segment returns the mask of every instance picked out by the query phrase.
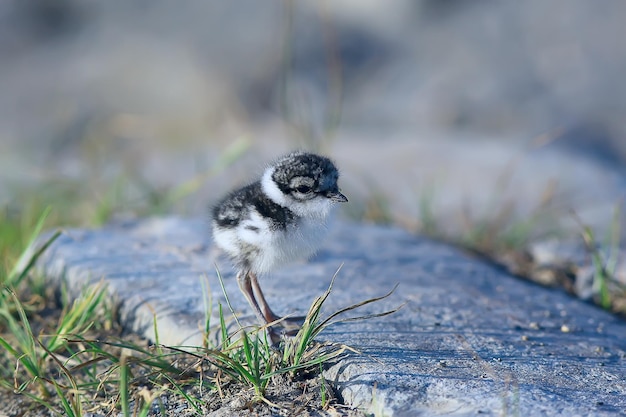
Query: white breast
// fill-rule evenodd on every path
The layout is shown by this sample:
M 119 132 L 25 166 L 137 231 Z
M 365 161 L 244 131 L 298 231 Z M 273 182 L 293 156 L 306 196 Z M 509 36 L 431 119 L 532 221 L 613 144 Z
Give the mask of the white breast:
M 268 272 L 288 263 L 307 258 L 316 252 L 327 234 L 326 218 L 299 218 L 297 222 L 289 226 L 284 230 L 271 230 L 267 221 L 257 212 L 252 209 L 247 220 L 241 222 L 236 228 L 213 227 L 213 238 L 219 247 L 236 260 L 247 259 L 253 271 L 259 273 Z
M 284 231 L 273 231 L 266 241 L 264 245 L 259 246 L 260 252 L 258 257 L 253 265 L 257 272 L 268 272 L 283 265 L 302 259 L 306 259 L 315 253 L 319 248 L 327 234 L 327 229 L 325 220 L 320 218 L 300 218 L 298 224 L 289 227 Z

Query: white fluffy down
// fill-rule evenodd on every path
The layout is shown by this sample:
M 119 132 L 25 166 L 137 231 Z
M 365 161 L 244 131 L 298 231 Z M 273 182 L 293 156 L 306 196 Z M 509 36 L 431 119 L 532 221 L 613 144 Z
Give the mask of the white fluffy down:
M 266 222 L 255 212 L 244 222 L 234 229 L 229 229 L 214 227 L 214 239 L 218 246 L 231 256 L 237 258 L 245 246 L 250 245 L 254 247 L 259 251 L 258 256 L 254 257 L 251 267 L 256 273 L 265 273 L 275 269 L 280 266 L 297 260 L 309 258 L 318 249 L 327 233 L 326 222 L 322 219 L 302 218 L 297 226 L 288 227 L 285 231 L 278 230 L 270 231 Z M 252 226 L 258 230 L 251 230 L 249 226 Z
M 270 223 L 265 219 L 254 209 L 249 210 L 247 219 L 243 221 L 235 228 L 223 227 L 213 224 L 213 236 L 216 244 L 233 258 L 238 259 L 245 253 L 252 250 L 257 252 L 257 256 L 252 257 L 251 269 L 258 274 L 268 272 L 283 264 L 310 257 L 320 246 L 327 233 L 326 219 L 333 205 L 332 201 L 322 196 L 306 201 L 296 201 L 290 196 L 283 194 L 271 178 L 275 168 L 271 167 L 265 171 L 261 180 L 262 191 L 274 202 L 293 211 L 297 218 L 297 222 L 288 226 L 286 230 L 270 230 Z
M 280 190 L 272 178 L 275 169 L 274 167 L 270 167 L 265 170 L 261 179 L 261 186 L 263 191 L 271 200 L 280 205 L 286 207 L 287 205 L 287 200 L 285 195 Z

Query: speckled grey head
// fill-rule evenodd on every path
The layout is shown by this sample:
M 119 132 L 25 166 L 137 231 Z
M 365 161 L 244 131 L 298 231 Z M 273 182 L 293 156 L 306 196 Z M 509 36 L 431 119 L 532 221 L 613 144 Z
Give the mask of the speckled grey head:
M 305 152 L 294 152 L 278 160 L 267 169 L 262 180 L 264 190 L 269 197 L 278 204 L 288 207 L 301 215 L 315 215 L 318 211 L 321 216 L 327 213 L 331 203 L 340 202 L 347 202 L 347 198 L 341 193 L 338 184 L 339 172 L 331 160 L 323 156 Z
M 339 172 L 331 160 L 325 157 L 310 153 L 300 152 L 294 152 L 282 158 L 275 164 L 272 179 L 283 193 L 287 195 L 291 195 L 294 199 L 303 201 L 312 199 L 320 195 L 338 202 L 344 202 L 348 199 L 339 191 L 338 182 Z

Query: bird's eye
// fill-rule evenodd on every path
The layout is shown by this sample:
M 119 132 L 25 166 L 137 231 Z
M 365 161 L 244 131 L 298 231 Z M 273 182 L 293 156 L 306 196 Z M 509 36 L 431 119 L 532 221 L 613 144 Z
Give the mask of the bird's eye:
M 306 185 L 299 185 L 295 190 L 302 194 L 306 194 L 310 192 L 312 188 L 310 186 Z

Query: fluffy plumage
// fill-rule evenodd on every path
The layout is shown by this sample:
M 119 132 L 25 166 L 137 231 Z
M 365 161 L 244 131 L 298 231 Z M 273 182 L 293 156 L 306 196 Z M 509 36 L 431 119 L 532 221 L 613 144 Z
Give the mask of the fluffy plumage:
M 316 251 L 326 234 L 326 219 L 334 203 L 348 200 L 339 190 L 337 182 L 339 174 L 334 164 L 326 157 L 304 152 L 294 152 L 279 159 L 267 168 L 259 180 L 232 192 L 213 208 L 212 216 L 213 236 L 215 243 L 230 256 L 239 271 L 237 277 L 239 286 L 260 319 L 268 323 L 277 319 L 265 300 L 257 280 L 257 274 L 268 272 L 284 264 L 310 256 Z

